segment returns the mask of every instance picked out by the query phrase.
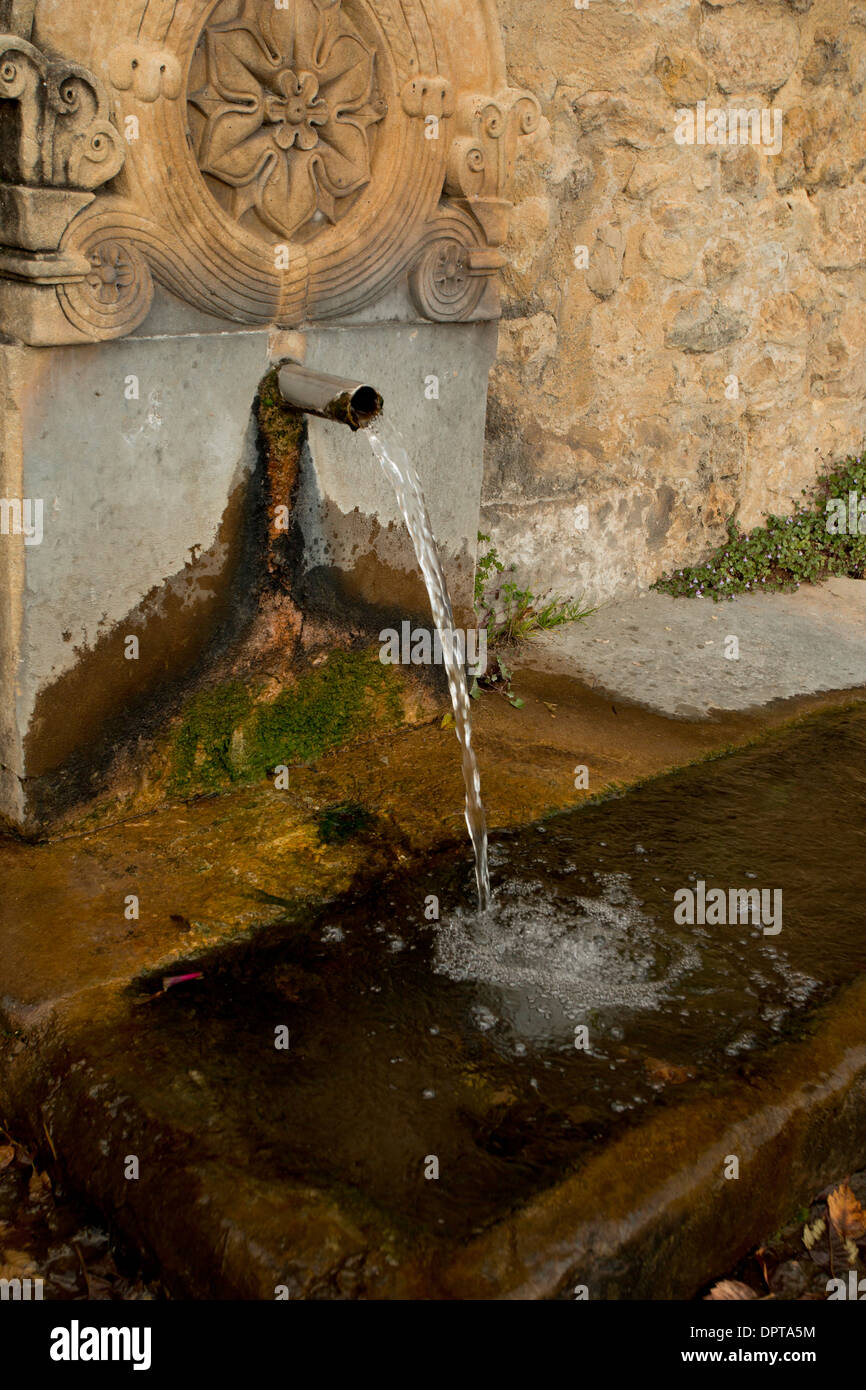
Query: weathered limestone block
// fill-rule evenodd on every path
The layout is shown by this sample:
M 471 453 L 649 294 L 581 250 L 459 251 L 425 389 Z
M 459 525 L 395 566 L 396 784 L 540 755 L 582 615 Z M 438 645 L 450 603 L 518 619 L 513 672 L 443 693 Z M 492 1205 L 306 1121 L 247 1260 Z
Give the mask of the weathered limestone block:
M 748 146 L 732 150 L 725 151 L 720 158 L 720 187 L 722 192 L 736 198 L 741 202 L 750 199 L 764 198 L 768 194 L 770 181 L 766 159 L 754 147 Z
M 769 296 L 761 306 L 759 321 L 759 336 L 767 343 L 774 343 L 791 347 L 802 347 L 807 344 L 815 326 L 801 301 L 795 293 L 788 291 Z
M 686 281 L 691 278 L 696 268 L 695 257 L 695 247 L 687 237 L 670 234 L 655 224 L 651 224 L 641 238 L 641 254 L 651 267 L 667 279 L 678 281 Z
M 693 55 L 687 51 L 675 48 L 662 48 L 657 55 L 654 67 L 655 75 L 669 98 L 678 106 L 694 105 L 709 95 L 712 79 L 708 68 Z
M 542 312 L 529 317 L 500 321 L 497 354 L 500 362 L 516 365 L 520 369 L 535 367 L 539 373 L 557 351 L 557 322 L 551 314 Z
M 811 49 L 803 65 L 803 81 L 817 86 L 823 84 L 841 85 L 851 74 L 851 44 L 844 34 L 837 28 L 828 26 L 817 31 L 814 36 Z
M 636 161 L 624 189 L 625 193 L 631 198 L 639 201 L 644 199 L 661 187 L 679 177 L 679 171 L 673 163 L 652 162 L 650 158 L 641 156 Z
M 642 150 L 652 148 L 664 128 L 664 117 L 645 100 L 628 94 L 592 91 L 575 93 L 572 106 L 583 133 L 587 135 L 603 135 L 607 140 Z
M 820 187 L 840 187 L 854 180 L 866 157 L 866 132 L 862 122 L 851 120 L 850 96 L 822 91 L 813 95 L 808 107 L 800 105 L 791 108 L 785 115 L 785 137 L 781 155 L 774 163 L 774 176 L 779 191 L 802 187 L 812 191 Z
M 861 183 L 842 190 L 819 195 L 814 202 L 820 210 L 822 235 L 818 238 L 813 253 L 816 264 L 823 270 L 854 270 L 866 265 L 866 185 Z
M 780 407 L 793 400 L 797 389 L 803 386 L 808 364 L 807 353 L 803 350 L 796 350 L 769 343 L 744 354 L 737 361 L 738 368 L 748 382 L 748 404 L 750 409 L 761 409 L 771 406 Z
M 619 282 L 625 248 L 625 237 L 622 228 L 609 224 L 596 229 L 595 243 L 590 252 L 589 264 L 586 277 L 587 286 L 602 299 L 612 295 Z
M 700 51 L 710 66 L 721 92 L 740 93 L 755 91 L 774 92 L 783 86 L 794 70 L 799 55 L 799 30 L 795 19 L 780 5 L 771 1 L 766 4 L 738 5 L 721 9 L 708 8 L 702 20 L 699 41 Z
M 666 336 L 667 345 L 688 352 L 714 352 L 743 338 L 748 330 L 748 320 L 744 314 L 732 311 L 719 301 L 710 302 L 704 296 L 699 296 L 679 310 Z

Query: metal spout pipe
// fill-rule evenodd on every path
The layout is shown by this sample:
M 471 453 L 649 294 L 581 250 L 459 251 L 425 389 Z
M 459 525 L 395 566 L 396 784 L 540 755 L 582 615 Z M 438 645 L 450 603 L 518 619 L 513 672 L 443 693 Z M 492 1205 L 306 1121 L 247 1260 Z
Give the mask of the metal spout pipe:
M 383 404 L 382 397 L 373 386 L 313 371 L 293 363 L 285 363 L 278 369 L 278 383 L 282 395 L 287 404 L 306 413 L 343 423 L 354 431 L 364 428 L 380 414 Z

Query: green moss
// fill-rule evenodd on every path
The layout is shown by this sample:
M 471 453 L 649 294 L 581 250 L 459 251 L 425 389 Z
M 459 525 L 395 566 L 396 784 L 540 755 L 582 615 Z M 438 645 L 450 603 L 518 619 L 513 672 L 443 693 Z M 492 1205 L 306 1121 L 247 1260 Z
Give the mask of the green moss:
M 272 457 L 294 457 L 299 446 L 305 427 L 305 420 L 301 413 L 286 404 L 279 389 L 277 369 L 273 368 L 267 373 L 260 384 L 258 396 L 258 421 Z
M 250 712 L 253 698 L 240 681 L 198 693 L 185 708 L 182 723 L 173 740 L 170 759 L 171 769 L 169 788 L 174 795 L 215 790 L 238 779 L 238 773 L 232 764 L 231 745 L 234 732 Z
M 398 681 L 393 668 L 382 664 L 368 653 L 334 652 L 326 664 L 301 678 L 295 686 L 282 692 L 273 702 L 258 707 L 245 744 L 251 775 L 263 777 L 273 766 L 315 759 L 331 748 L 348 742 L 382 724 L 402 722 L 403 712 Z
M 171 744 L 169 790 L 174 795 L 194 795 L 264 778 L 277 766 L 306 762 L 379 727 L 395 727 L 404 721 L 400 680 L 395 668 L 381 664 L 374 653 L 335 651 L 325 664 L 303 676 L 269 703 L 255 703 L 253 694 L 238 682 L 199 693 L 188 703 Z

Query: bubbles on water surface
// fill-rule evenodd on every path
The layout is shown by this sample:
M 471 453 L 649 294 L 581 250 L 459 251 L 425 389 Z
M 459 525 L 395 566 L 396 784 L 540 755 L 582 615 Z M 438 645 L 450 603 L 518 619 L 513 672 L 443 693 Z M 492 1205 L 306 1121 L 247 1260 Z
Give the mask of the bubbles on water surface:
M 500 1013 L 517 1035 L 565 1041 L 572 1037 L 575 1023 L 584 1021 L 591 1010 L 656 1010 L 678 980 L 699 963 L 697 949 L 682 940 L 666 940 L 642 909 L 626 874 L 595 874 L 602 892 L 599 897 L 556 897 L 539 881 L 508 882 L 499 890 L 493 910 L 479 915 L 461 909 L 435 925 L 434 970 L 456 981 L 472 981 L 492 987 L 498 994 Z
M 759 929 L 727 927 L 712 931 L 702 927 L 676 928 L 665 911 L 652 913 L 627 872 L 593 872 L 596 895 L 574 893 L 533 875 L 517 880 L 505 873 L 492 909 L 483 914 L 460 908 L 434 925 L 433 971 L 456 982 L 472 982 L 482 988 L 484 1003 L 473 1004 L 475 1025 L 492 1032 L 494 1019 L 507 1036 L 560 1046 L 573 1045 L 575 1025 L 590 1023 L 590 1052 L 623 1038 L 622 1022 L 647 1020 L 699 1048 L 720 1025 L 736 1052 L 755 1045 L 752 1028 L 756 1023 L 778 1033 L 792 1007 L 802 1007 L 817 986 L 813 978 L 793 968 L 782 949 L 764 941 Z

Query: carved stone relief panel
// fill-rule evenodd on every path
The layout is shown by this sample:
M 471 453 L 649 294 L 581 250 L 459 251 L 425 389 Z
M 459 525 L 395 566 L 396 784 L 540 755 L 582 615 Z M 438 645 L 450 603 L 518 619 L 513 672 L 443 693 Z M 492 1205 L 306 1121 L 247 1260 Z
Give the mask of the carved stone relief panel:
M 190 129 L 198 163 L 212 193 L 231 217 L 270 241 L 274 236 L 301 241 L 311 238 L 325 221 L 334 223 L 348 212 L 353 195 L 370 183 L 373 127 L 383 119 L 387 105 L 377 89 L 374 48 L 366 42 L 339 5 L 321 13 L 313 0 L 300 0 L 289 10 L 263 9 L 252 0 L 245 0 L 239 12 L 235 0 L 222 0 L 196 46 L 191 66 L 188 99 Z
M 60 65 L 22 37 L 0 39 L 0 197 L 22 205 L 19 225 L 47 216 L 33 195 L 58 185 L 78 195 L 51 222 L 58 273 L 37 299 L 22 300 L 15 257 L 27 249 L 21 234 L 7 231 L 0 274 L 0 309 L 25 341 L 74 341 L 123 335 L 140 323 L 148 311 L 154 278 L 197 308 L 241 323 L 291 326 L 356 312 L 406 275 L 419 313 L 446 321 L 496 315 L 494 282 L 507 229 L 508 197 L 517 140 L 539 123 L 535 98 L 505 86 L 499 29 L 491 0 L 175 0 L 94 0 L 94 13 L 77 29 L 48 6 L 36 10 L 38 35 L 47 46 L 76 44 L 75 61 Z M 45 104 L 45 119 L 32 114 L 37 99 Z M 82 195 L 103 184 L 99 198 Z

